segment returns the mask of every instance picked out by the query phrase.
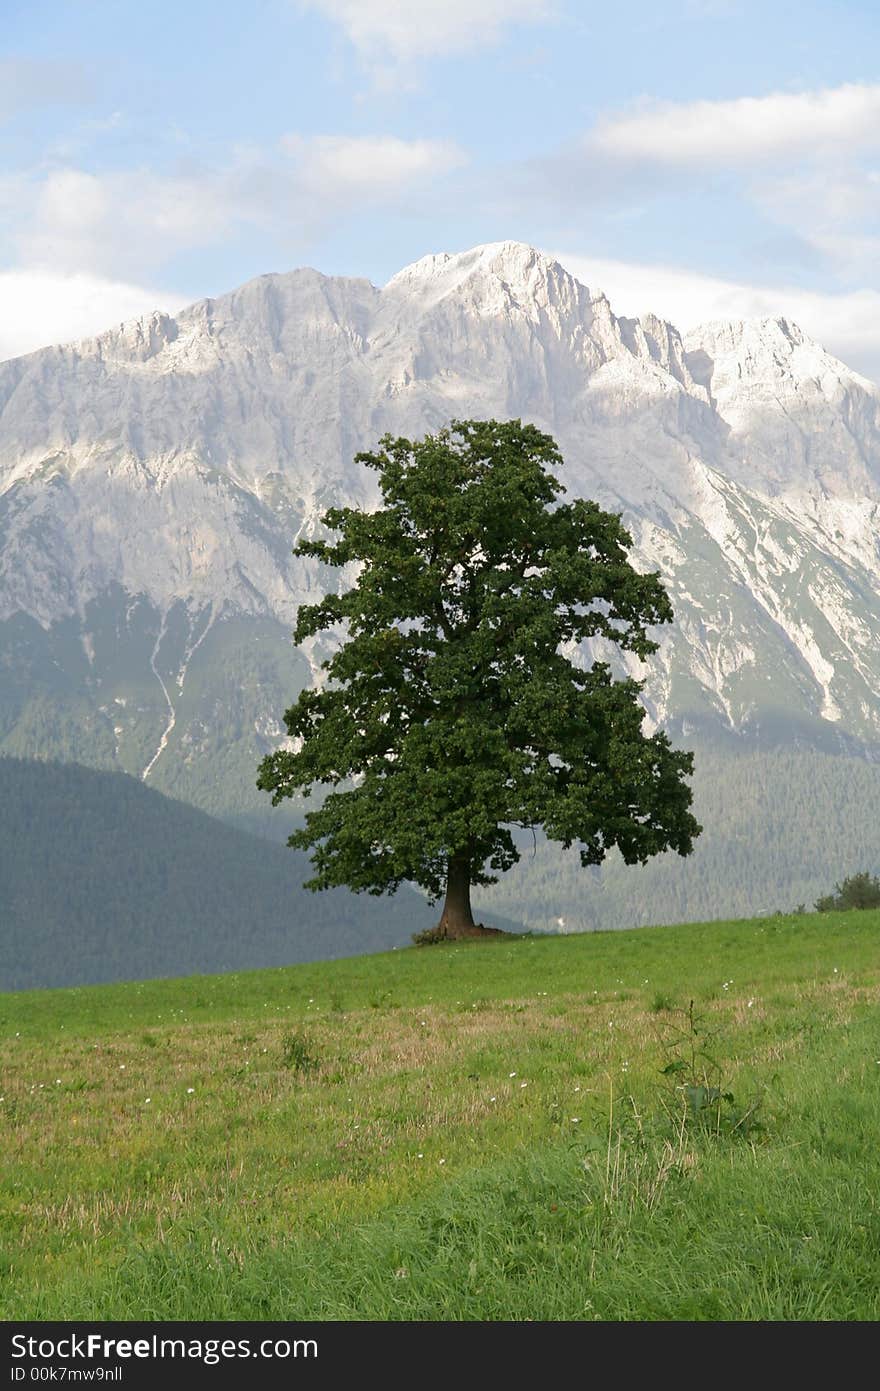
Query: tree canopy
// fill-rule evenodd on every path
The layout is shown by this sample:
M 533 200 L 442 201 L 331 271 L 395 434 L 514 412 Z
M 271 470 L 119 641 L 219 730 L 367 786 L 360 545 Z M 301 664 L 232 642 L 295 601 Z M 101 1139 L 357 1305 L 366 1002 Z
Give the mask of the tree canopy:
M 865 870 L 851 876 L 836 885 L 834 893 L 820 897 L 814 905 L 818 912 L 841 911 L 856 909 L 872 909 L 880 907 L 880 880 Z
M 470 909 L 470 885 L 490 883 L 519 859 L 512 828 L 542 828 L 550 839 L 579 847 L 582 865 L 598 864 L 613 845 L 632 864 L 671 848 L 686 856 L 701 828 L 690 813 L 692 755 L 673 750 L 665 733 L 644 734 L 639 682 L 614 678 L 608 662 L 585 662 L 579 644 L 600 637 L 644 659 L 658 648 L 647 629 L 672 620 L 672 607 L 656 573 L 639 574 L 627 559 L 632 540 L 618 517 L 588 500 L 557 501 L 564 488 L 550 470 L 563 462 L 554 440 L 528 423 L 469 420 L 416 441 L 388 436 L 355 459 L 377 472 L 383 505 L 376 511 L 331 507 L 321 520 L 337 540 L 302 540 L 294 551 L 334 567 L 359 566 L 353 586 L 299 609 L 294 637 L 297 644 L 328 629 L 342 633 L 319 688 L 304 690 L 284 718 L 292 744 L 263 759 L 257 785 L 279 800 L 324 784 L 332 789 L 288 843 L 312 852 L 313 890 L 339 885 L 380 895 L 412 880 L 435 899 L 447 895 L 437 934 L 454 937 L 478 932 Z

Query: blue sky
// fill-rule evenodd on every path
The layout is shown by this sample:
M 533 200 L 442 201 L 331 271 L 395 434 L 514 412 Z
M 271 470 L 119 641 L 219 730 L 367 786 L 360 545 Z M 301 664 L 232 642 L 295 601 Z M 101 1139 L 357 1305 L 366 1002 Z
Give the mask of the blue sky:
M 876 3 L 772 0 L 674 0 L 616 5 L 568 0 L 276 0 L 150 0 L 4 0 L 0 63 L 0 357 L 96 330 L 134 314 L 224 292 L 256 274 L 306 264 L 379 282 L 425 253 L 514 237 L 553 253 L 589 284 L 606 289 L 617 312 L 657 311 L 685 328 L 710 317 L 785 313 L 861 371 L 880 378 L 880 20 Z

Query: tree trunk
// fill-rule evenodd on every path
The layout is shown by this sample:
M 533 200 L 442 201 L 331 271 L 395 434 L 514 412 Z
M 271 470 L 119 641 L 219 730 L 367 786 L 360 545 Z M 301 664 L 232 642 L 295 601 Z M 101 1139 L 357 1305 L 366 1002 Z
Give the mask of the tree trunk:
M 467 856 L 460 854 L 448 856 L 447 889 L 442 913 L 438 928 L 438 934 L 447 938 L 452 939 L 476 935 L 478 930 L 473 918 L 470 897 L 470 865 Z
M 412 939 L 423 947 L 432 942 L 459 942 L 464 938 L 504 938 L 508 934 L 497 928 L 484 928 L 480 922 L 474 922 L 474 916 L 470 906 L 470 854 L 450 855 L 446 869 L 446 898 L 443 902 L 443 910 L 438 925 Z

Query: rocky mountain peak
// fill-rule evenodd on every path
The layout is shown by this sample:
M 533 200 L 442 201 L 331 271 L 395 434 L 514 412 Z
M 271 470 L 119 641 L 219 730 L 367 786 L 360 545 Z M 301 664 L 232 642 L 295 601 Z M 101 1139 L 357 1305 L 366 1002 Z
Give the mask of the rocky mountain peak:
M 457 254 L 442 253 L 429 255 L 402 269 L 387 282 L 382 294 L 395 299 L 404 296 L 423 309 L 451 296 L 490 303 L 499 307 L 507 303 L 532 304 L 545 307 L 551 304 L 575 305 L 591 301 L 590 293 L 554 259 L 527 244 L 514 241 L 504 241 L 482 245 Z M 598 295 L 597 300 L 605 301 L 604 295 Z
M 624 514 L 641 566 L 662 571 L 673 597 L 678 627 L 665 640 L 645 696 L 652 718 L 718 716 L 735 728 L 769 706 L 799 709 L 805 720 L 849 721 L 860 736 L 880 739 L 880 557 L 880 393 L 783 318 L 710 323 L 684 336 L 657 315 L 618 319 L 605 296 L 582 285 L 554 259 L 521 242 L 504 241 L 417 260 L 379 289 L 363 279 L 325 276 L 313 268 L 262 276 L 225 295 L 202 301 L 173 316 L 153 314 L 87 341 L 0 364 L 0 625 L 9 622 L 5 672 L 24 670 L 20 634 L 29 623 L 47 634 L 40 672 L 63 672 L 88 719 L 97 719 L 123 767 L 129 734 L 151 779 L 177 737 L 199 747 L 213 716 L 185 726 L 179 697 L 216 641 L 219 654 L 234 622 L 275 624 L 286 654 L 294 613 L 327 579 L 290 555 L 294 538 L 315 532 L 328 505 L 375 505 L 375 478 L 353 460 L 386 432 L 416 438 L 457 418 L 522 417 L 555 435 L 565 460 L 561 478 L 571 495 L 589 497 Z M 155 741 L 122 676 L 138 669 L 138 697 L 160 722 Z M 267 740 L 277 736 L 266 710 L 284 708 L 278 690 L 258 715 Z M 18 706 L 4 714 L 9 729 L 30 728 Z M 260 673 L 255 686 L 264 693 L 274 679 Z
M 683 337 L 687 353 L 702 353 L 711 363 L 712 392 L 716 396 L 757 392 L 768 397 L 784 393 L 836 395 L 841 387 L 854 387 L 880 399 L 880 388 L 851 370 L 803 332 L 798 325 L 783 317 L 766 317 L 752 319 L 711 321 L 691 330 Z

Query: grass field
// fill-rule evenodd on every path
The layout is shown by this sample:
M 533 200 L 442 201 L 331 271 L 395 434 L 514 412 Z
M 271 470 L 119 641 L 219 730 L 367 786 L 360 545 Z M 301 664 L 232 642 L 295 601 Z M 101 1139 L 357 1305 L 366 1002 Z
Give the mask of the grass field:
M 5 1319 L 357 1319 L 854 1320 L 880 1317 L 880 912 L 774 918 L 560 938 L 517 938 L 243 974 L 0 996 L 0 1134 L 2 1138 L 0 1298 Z

